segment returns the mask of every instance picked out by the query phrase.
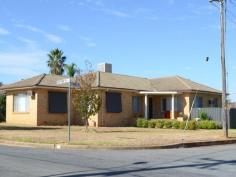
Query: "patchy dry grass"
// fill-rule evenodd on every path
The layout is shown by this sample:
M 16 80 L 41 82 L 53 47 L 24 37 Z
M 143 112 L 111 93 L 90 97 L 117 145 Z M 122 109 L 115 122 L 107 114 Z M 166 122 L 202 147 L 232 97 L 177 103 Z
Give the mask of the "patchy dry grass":
M 115 146 L 144 146 L 165 145 L 177 143 L 181 143 L 183 138 L 185 143 L 186 142 L 205 141 L 224 140 L 223 131 L 221 130 L 193 130 L 187 131 L 172 129 L 148 129 L 131 127 L 119 128 L 109 128 L 105 127 L 99 128 L 89 128 L 88 132 L 86 132 L 84 127 L 72 126 L 71 129 L 71 144 L 77 145 L 98 146 L 108 147 Z M 0 124 L 0 140 L 5 140 L 21 142 L 38 143 L 52 144 L 59 143 L 66 143 L 67 139 L 68 131 L 66 126 L 45 126 L 39 127 L 17 126 L 12 125 Z M 230 130 L 230 137 L 236 139 L 236 130 Z

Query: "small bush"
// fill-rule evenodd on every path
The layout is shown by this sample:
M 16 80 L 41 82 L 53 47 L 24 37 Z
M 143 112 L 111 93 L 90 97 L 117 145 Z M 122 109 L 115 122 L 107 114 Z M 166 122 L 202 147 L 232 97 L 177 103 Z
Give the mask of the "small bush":
M 164 120 L 157 120 L 156 123 L 156 128 L 163 128 L 164 126 Z
M 164 121 L 164 128 L 172 128 L 172 121 L 171 120 L 168 120 Z
M 195 130 L 199 127 L 197 127 L 197 122 L 194 120 L 190 121 L 188 123 L 187 129 L 190 130 Z
M 199 121 L 198 124 L 198 128 L 201 129 L 207 129 L 208 125 L 207 126 L 208 122 L 209 121 Z
M 180 127 L 178 128 L 183 129 L 184 129 L 186 125 L 186 121 L 182 121 L 181 123 L 180 121 Z
M 180 122 L 178 121 L 173 121 L 172 124 L 172 128 L 179 129 L 180 127 Z
M 144 128 L 148 128 L 148 120 L 145 120 L 144 118 L 142 127 Z
M 188 130 L 196 130 L 198 128 L 197 123 L 195 120 L 191 120 L 190 122 L 189 120 L 188 124 L 187 121 L 180 122 L 180 127 L 178 128 L 182 129 L 185 129 L 185 126 L 187 131 Z M 186 126 L 186 122 L 187 124 L 187 128 Z
M 136 123 L 137 127 L 143 128 L 147 128 L 148 126 L 148 120 L 147 120 L 143 118 L 138 118 Z
M 208 129 L 217 129 L 217 125 L 216 122 L 212 121 L 209 121 L 208 125 Z
M 206 120 L 204 121 L 199 121 L 198 124 L 198 128 L 201 129 L 221 129 L 222 128 L 221 125 L 220 126 L 217 122 L 213 121 Z
M 143 118 L 138 118 L 136 122 L 136 126 L 138 127 L 142 127 L 143 123 L 144 118 L 143 120 Z
M 156 126 L 156 120 L 152 120 L 148 121 L 148 128 L 155 128 Z
M 199 114 L 198 114 L 200 119 L 203 120 L 209 120 L 209 118 L 207 114 L 207 113 L 200 111 Z

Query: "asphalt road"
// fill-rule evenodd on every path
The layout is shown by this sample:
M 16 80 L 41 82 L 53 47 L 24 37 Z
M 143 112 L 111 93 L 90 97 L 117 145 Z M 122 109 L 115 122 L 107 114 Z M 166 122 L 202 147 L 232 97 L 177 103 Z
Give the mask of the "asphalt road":
M 216 146 L 196 148 L 186 149 L 156 150 L 84 150 L 61 150 L 39 149 L 15 147 L 0 146 L 0 176 L 4 177 L 21 176 L 19 177 L 42 176 L 48 176 L 52 177 L 57 176 L 71 177 L 110 176 L 156 176 L 167 177 L 171 176 L 184 177 L 203 177 L 214 176 L 225 177 L 229 176 L 233 177 L 236 176 L 236 145 L 226 145 L 224 146 Z

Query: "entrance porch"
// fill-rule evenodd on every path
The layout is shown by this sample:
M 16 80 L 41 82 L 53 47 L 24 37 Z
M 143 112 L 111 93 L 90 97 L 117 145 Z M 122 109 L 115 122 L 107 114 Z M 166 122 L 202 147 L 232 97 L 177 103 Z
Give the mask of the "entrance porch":
M 182 115 L 180 114 L 183 113 L 184 109 L 182 108 L 184 107 L 183 102 L 184 102 L 181 93 L 175 92 L 140 92 L 140 94 L 144 95 L 144 116 L 146 119 L 159 118 L 167 118 L 174 119 Z

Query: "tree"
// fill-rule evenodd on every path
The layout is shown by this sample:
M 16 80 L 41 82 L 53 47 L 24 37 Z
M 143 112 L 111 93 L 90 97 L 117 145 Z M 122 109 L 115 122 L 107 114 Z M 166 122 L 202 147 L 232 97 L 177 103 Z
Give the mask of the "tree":
M 49 59 L 47 62 L 49 69 L 50 67 L 50 72 L 51 74 L 62 75 L 64 72 L 64 63 L 66 59 L 66 55 L 65 57 L 63 51 L 58 49 L 58 48 L 55 49 L 51 50 L 48 55 Z
M 98 91 L 94 89 L 93 86 L 96 80 L 96 73 L 92 72 L 92 70 L 88 69 L 89 64 L 87 62 L 86 67 L 87 65 L 87 69 L 85 73 L 79 73 L 77 77 L 76 78 L 78 85 L 80 86 L 79 89 L 75 89 L 73 92 L 73 104 L 75 108 L 79 113 L 81 117 L 84 121 L 86 126 L 86 131 L 88 128 L 88 121 L 90 117 L 95 115 L 99 111 L 101 104 L 101 99 L 98 94 L 97 92 Z M 91 66 L 90 64 L 90 66 L 89 69 Z
M 70 77 L 74 77 L 77 72 L 78 74 L 79 69 L 78 69 L 76 64 L 72 63 L 70 64 L 65 64 L 65 67 L 64 65 L 67 75 Z
M 6 96 L 2 94 L 0 94 L 0 122 L 5 121 L 6 115 Z

